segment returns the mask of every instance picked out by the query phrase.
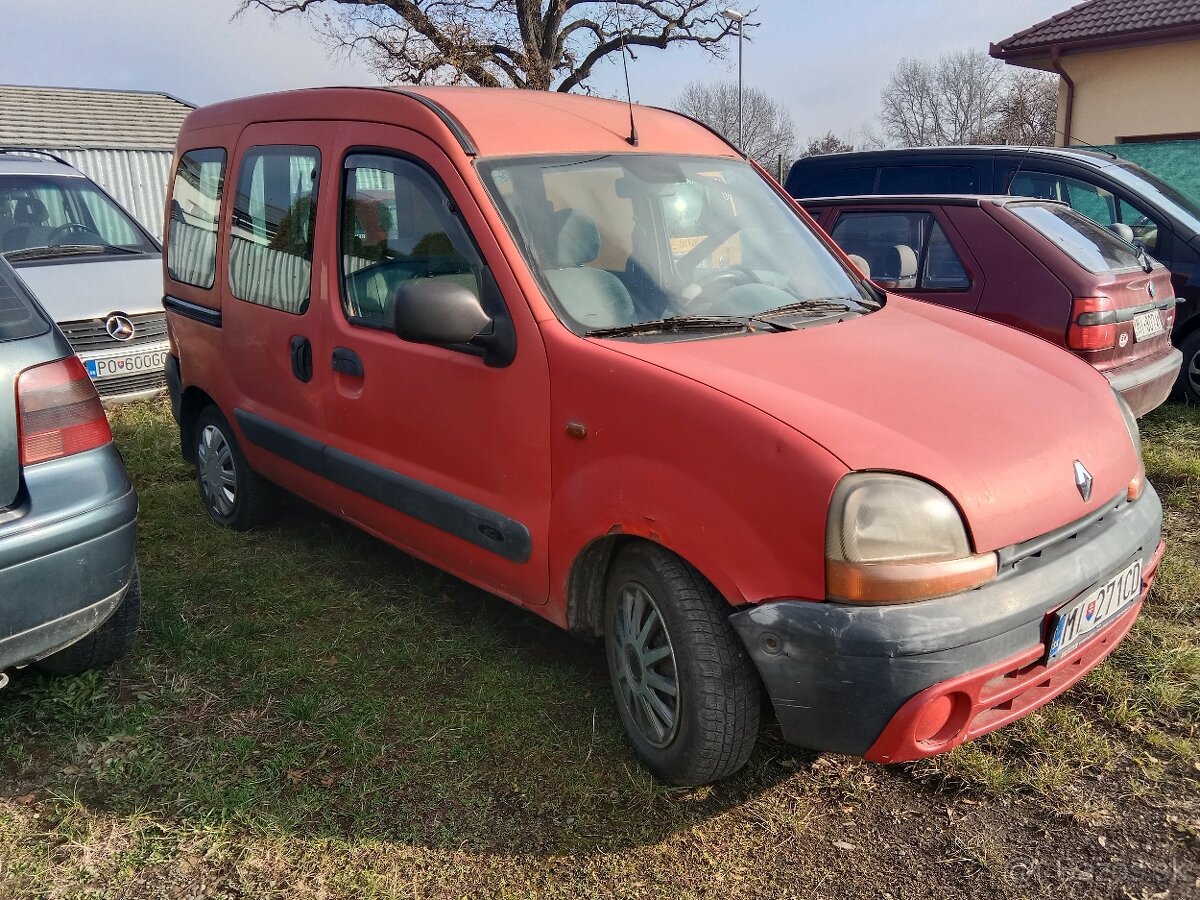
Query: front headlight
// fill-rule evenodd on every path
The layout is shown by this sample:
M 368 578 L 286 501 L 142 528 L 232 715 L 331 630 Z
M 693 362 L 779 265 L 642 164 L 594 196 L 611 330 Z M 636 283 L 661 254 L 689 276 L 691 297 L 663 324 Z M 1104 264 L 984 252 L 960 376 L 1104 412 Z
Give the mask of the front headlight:
M 1138 459 L 1138 468 L 1136 474 L 1130 482 L 1127 489 L 1127 499 L 1131 501 L 1136 500 L 1143 491 L 1146 481 L 1145 467 L 1142 452 L 1142 445 L 1139 428 L 1136 417 L 1122 395 L 1114 389 L 1113 393 L 1123 417 L 1125 424 Z
M 993 578 L 998 570 L 995 554 L 972 554 L 964 523 L 956 507 L 945 494 L 929 484 L 908 476 L 884 473 L 853 473 L 842 479 L 833 493 L 827 525 L 826 548 L 827 595 L 830 599 L 868 603 L 898 603 L 935 597 L 975 587 Z

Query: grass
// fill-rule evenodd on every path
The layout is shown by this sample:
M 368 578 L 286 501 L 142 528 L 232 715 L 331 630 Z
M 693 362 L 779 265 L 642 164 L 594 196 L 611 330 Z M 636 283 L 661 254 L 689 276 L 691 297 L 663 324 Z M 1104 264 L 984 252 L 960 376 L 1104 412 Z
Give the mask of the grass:
M 1200 570 L 1196 513 L 1200 498 L 1200 411 L 1169 406 L 1145 422 L 1147 466 L 1165 499 L 1170 550 L 1145 613 L 1126 644 L 1080 686 L 1043 711 L 943 758 L 891 769 L 798 751 L 768 727 L 746 771 L 709 789 L 682 791 L 656 784 L 638 764 L 620 732 L 599 650 L 295 501 L 286 501 L 274 525 L 245 535 L 214 528 L 204 517 L 166 405 L 147 402 L 113 411 L 114 430 L 141 497 L 140 547 L 145 599 L 144 628 L 135 654 L 109 670 L 58 680 L 22 671 L 0 701 L 0 897 L 316 897 L 867 896 L 914 865 L 959 873 L 963 895 L 1029 896 L 1031 885 L 1006 876 L 1023 845 L 980 836 L 971 816 L 1006 809 L 1003 829 L 1017 836 L 1071 804 L 1068 829 L 1155 811 L 1154 839 L 1166 852 L 1197 845 L 1199 803 L 1186 801 L 1200 767 L 1200 648 L 1196 639 Z M 942 822 L 954 810 L 948 832 L 915 827 L 907 816 Z

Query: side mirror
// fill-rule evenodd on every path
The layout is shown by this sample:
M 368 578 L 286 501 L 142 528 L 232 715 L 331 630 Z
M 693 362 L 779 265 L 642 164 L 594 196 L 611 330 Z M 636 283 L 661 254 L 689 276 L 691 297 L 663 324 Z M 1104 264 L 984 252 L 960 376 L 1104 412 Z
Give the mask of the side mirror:
M 476 294 L 460 284 L 435 278 L 417 278 L 396 287 L 391 299 L 391 328 L 400 338 L 412 342 L 434 344 L 457 344 L 469 342 L 492 325 L 492 317 L 487 314 Z

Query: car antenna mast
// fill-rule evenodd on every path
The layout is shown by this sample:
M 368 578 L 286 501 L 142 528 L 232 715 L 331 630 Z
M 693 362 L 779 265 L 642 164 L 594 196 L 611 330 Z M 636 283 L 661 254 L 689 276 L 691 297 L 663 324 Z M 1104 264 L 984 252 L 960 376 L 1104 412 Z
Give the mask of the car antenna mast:
M 630 134 L 626 141 L 633 146 L 638 146 L 639 141 L 634 117 L 627 63 L 627 49 L 625 44 L 623 27 L 621 21 L 620 10 L 618 6 L 615 11 L 621 50 L 621 54 L 630 120 Z

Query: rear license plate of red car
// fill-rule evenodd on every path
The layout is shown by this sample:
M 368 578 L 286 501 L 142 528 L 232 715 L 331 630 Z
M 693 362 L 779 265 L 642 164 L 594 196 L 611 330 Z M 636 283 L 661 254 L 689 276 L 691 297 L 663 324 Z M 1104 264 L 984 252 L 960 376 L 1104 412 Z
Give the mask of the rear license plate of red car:
M 1160 334 L 1164 331 L 1161 315 L 1157 309 L 1137 314 L 1133 319 L 1135 341 L 1141 341 Z
M 1098 630 L 1121 614 L 1141 593 L 1142 559 L 1138 558 L 1125 568 L 1080 598 L 1067 604 L 1056 612 L 1051 620 L 1049 632 L 1052 636 L 1047 661 L 1051 661 L 1077 646 Z

